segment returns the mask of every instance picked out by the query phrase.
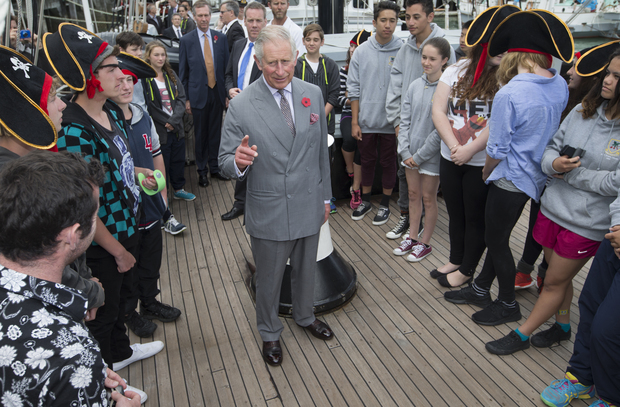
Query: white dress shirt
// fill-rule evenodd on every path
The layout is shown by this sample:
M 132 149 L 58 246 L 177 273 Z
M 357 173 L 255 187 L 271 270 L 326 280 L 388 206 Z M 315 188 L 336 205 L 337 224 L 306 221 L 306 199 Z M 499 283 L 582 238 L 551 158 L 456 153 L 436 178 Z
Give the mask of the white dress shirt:
M 249 61 L 245 73 L 243 84 L 243 89 L 246 89 L 250 82 L 251 74 L 255 63 L 254 58 L 255 52 L 255 48 L 253 45 L 251 52 Z M 249 40 L 248 40 L 239 60 L 237 73 L 241 72 L 241 65 L 251 43 Z

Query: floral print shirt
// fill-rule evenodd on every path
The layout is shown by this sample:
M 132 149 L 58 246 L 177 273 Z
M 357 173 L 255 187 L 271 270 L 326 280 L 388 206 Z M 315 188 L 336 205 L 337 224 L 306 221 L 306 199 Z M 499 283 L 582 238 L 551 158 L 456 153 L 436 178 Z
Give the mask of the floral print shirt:
M 106 366 L 101 357 L 99 346 L 85 326 L 83 321 L 87 308 L 87 299 L 78 291 L 62 285 L 23 274 L 0 265 L 0 403 L 4 406 L 77 406 L 103 407 L 107 406 L 106 390 L 104 385 Z

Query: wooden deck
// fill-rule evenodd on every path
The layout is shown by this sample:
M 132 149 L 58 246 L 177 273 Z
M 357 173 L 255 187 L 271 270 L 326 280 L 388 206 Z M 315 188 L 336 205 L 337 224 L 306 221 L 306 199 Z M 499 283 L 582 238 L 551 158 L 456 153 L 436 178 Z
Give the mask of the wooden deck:
M 195 167 L 188 167 L 186 188 L 199 196 L 194 202 L 172 201 L 173 214 L 189 228 L 175 237 L 165 233 L 161 282 L 162 300 L 183 310 L 182 318 L 172 323 L 159 323 L 153 339 L 165 341 L 165 349 L 154 357 L 131 365 L 119 372 L 134 386 L 144 389 L 150 396 L 145 406 L 331 406 L 544 406 L 538 395 L 552 380 L 562 377 L 573 347 L 573 340 L 549 349 L 532 348 L 512 356 L 502 357 L 489 354 L 484 348 L 485 341 L 499 338 L 519 325 L 514 323 L 491 327 L 478 326 L 469 318 L 476 308 L 451 304 L 442 299 L 445 290 L 429 277 L 429 271 L 448 260 L 447 216 L 443 200 L 439 198 L 440 216 L 433 240 L 434 254 L 416 265 L 391 255 L 397 243 L 385 238 L 385 233 L 395 225 L 398 209 L 394 206 L 391 221 L 380 227 L 372 226 L 372 216 L 358 222 L 351 221 L 348 201 L 338 201 L 338 213 L 329 216 L 333 245 L 358 272 L 358 291 L 352 301 L 341 309 L 321 317 L 333 328 L 336 338 L 326 343 L 312 337 L 287 318 L 282 338 L 284 362 L 281 367 L 269 367 L 261 358 L 261 340 L 256 327 L 254 306 L 246 282 L 249 277 L 246 261 L 252 259 L 248 236 L 240 218 L 227 222 L 221 221 L 220 216 L 229 210 L 233 201 L 233 183 L 214 180 L 208 188 L 198 188 Z M 527 207 L 513 233 L 511 242 L 515 258 L 520 258 L 529 212 Z M 523 314 L 527 317 L 537 298 L 536 288 L 516 292 Z M 577 299 L 587 272 L 587 267 L 575 279 L 575 296 L 572 309 L 572 330 L 576 332 L 578 317 Z M 141 340 L 131 333 L 132 343 Z M 573 406 L 585 406 L 586 402 L 578 401 Z

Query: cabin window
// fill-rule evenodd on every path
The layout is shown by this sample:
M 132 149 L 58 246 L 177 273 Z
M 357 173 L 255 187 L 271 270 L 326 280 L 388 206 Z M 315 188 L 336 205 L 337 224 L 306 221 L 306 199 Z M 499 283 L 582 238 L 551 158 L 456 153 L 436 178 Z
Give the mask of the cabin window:
M 353 0 L 353 7 L 356 8 L 364 8 L 364 9 L 368 8 L 368 4 L 370 0 Z

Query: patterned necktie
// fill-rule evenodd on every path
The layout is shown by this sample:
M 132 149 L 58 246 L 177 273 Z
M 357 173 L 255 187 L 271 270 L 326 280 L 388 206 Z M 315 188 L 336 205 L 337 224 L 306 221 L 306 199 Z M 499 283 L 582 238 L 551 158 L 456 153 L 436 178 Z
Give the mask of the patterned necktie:
M 296 134 L 295 126 L 293 120 L 291 111 L 290 106 L 286 98 L 283 90 L 278 90 L 278 92 L 281 96 L 280 108 L 287 124 L 289 127 L 294 138 Z
M 208 76 L 208 84 L 209 88 L 213 89 L 215 87 L 216 81 L 214 69 L 214 65 L 213 58 L 211 53 L 211 49 L 207 35 L 205 33 L 204 38 L 204 54 L 205 64 Z
M 241 66 L 238 77 L 238 88 L 242 90 L 243 90 L 244 79 L 248 65 L 249 65 L 250 58 L 254 44 L 254 43 L 250 42 L 248 49 L 242 60 L 241 65 Z

